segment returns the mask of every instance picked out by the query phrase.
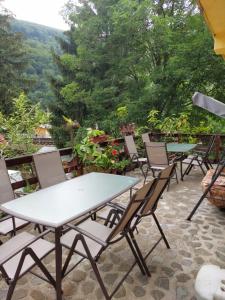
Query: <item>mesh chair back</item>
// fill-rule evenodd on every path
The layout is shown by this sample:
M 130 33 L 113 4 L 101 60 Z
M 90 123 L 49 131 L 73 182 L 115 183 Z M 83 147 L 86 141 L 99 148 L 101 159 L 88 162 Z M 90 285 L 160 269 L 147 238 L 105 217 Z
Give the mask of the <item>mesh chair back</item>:
M 144 144 L 144 145 L 148 145 L 150 142 L 149 134 L 148 133 L 144 133 L 143 135 L 142 133 L 142 140 Z
M 8 171 L 4 159 L 0 159 L 0 202 L 1 204 L 11 200 L 15 198 L 8 173 Z
M 56 184 L 62 182 L 66 180 L 66 176 L 63 168 L 61 158 L 59 152 L 60 151 L 51 151 L 53 152 L 48 152 L 44 153 L 36 154 L 33 155 L 33 159 L 35 166 L 36 173 L 40 184 L 41 188 L 45 188 Z
M 130 136 L 126 136 L 124 137 L 126 146 L 131 159 L 135 157 L 138 157 L 138 152 L 135 144 L 134 139 L 132 135 L 128 135 Z
M 145 185 L 134 194 L 129 203 L 123 215 L 117 225 L 112 232 L 108 239 L 108 241 L 112 239 L 118 234 L 124 230 L 131 222 L 133 218 L 136 214 L 145 201 L 146 197 L 150 194 L 153 187 L 157 179 L 153 179 L 152 181 Z
M 169 166 L 162 171 L 161 171 L 156 180 L 156 182 L 154 186 L 154 191 L 150 194 L 149 194 L 148 198 L 145 203 L 142 210 L 141 210 L 140 214 L 143 215 L 149 214 L 152 210 L 153 212 L 157 207 L 158 202 L 162 194 L 166 188 L 169 183 L 169 181 L 175 171 L 176 166 L 177 165 L 173 164 Z
M 159 166 L 161 165 L 166 166 L 164 165 L 169 165 L 168 154 L 167 155 L 166 143 L 160 142 L 150 142 L 147 144 L 145 144 L 146 149 L 146 153 L 149 165 L 151 166 L 155 165 Z
M 207 158 L 211 151 L 212 151 L 215 141 L 216 137 L 214 134 L 210 139 L 207 149 L 203 157 L 206 158 Z

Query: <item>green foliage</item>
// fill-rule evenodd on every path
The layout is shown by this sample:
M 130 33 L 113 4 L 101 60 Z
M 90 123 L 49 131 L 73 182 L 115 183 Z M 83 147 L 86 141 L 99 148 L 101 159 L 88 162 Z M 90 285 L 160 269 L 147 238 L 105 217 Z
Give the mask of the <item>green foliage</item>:
M 12 20 L 11 25 L 13 32 L 18 33 L 23 35 L 25 40 L 24 45 L 26 48 L 28 65 L 24 71 L 25 76 L 29 78 L 30 84 L 28 96 L 34 102 L 41 102 L 42 106 L 47 107 L 49 103 L 54 102 L 55 100 L 55 96 L 51 88 L 50 79 L 52 77 L 56 77 L 56 78 L 60 76 L 58 68 L 54 61 L 52 54 L 52 48 L 57 52 L 55 53 L 60 53 L 59 45 L 56 38 L 63 37 L 63 32 L 59 30 L 45 26 L 19 20 Z
M 43 111 L 41 109 L 39 104 L 34 105 L 30 104 L 28 98 L 22 93 L 18 98 L 13 100 L 13 112 L 8 116 L 4 116 L 0 111 L 0 132 L 4 134 L 6 143 L 0 144 L 1 150 L 1 156 L 6 157 L 11 157 L 19 155 L 27 154 L 35 152 L 37 148 L 33 143 L 33 138 L 35 135 L 35 130 L 39 125 L 44 124 L 48 122 L 50 116 Z
M 25 45 L 22 38 L 21 34 L 12 32 L 10 27 L 10 23 L 12 19 L 11 14 L 2 7 L 1 0 L 0 3 L 0 59 L 1 57 L 0 64 L 0 111 L 7 114 L 11 113 L 11 107 L 12 99 L 17 96 L 19 92 L 23 89 L 27 88 L 28 83 L 23 73 L 27 63 L 27 59 Z
M 89 1 L 81 0 L 78 6 L 71 1 L 65 8 L 64 15 L 72 25 L 70 30 L 67 34 L 67 40 L 61 43 L 63 55 L 56 55 L 56 61 L 62 75 L 62 79 L 54 79 L 53 84 L 57 101 L 50 108 L 54 115 L 53 120 L 53 128 L 56 135 L 62 131 L 62 114 L 78 120 L 81 126 L 89 126 L 93 127 L 96 123 L 108 133 L 119 136 L 118 127 L 123 123 L 135 123 L 140 127 L 149 124 L 151 131 L 154 127 L 159 130 L 186 132 L 194 127 L 207 127 L 207 114 L 192 106 L 191 97 L 196 90 L 212 96 L 225 102 L 225 93 L 223 88 L 225 83 L 225 62 L 213 52 L 213 40 L 198 10 L 195 2 L 191 0 L 164 0 L 160 1 L 148 0 L 93 0 Z M 155 118 L 165 122 L 155 126 Z M 206 122 L 206 125 L 201 126 L 200 121 Z M 187 121 L 186 111 L 189 115 Z M 148 115 L 148 110 L 153 113 Z
M 124 159 L 120 160 L 119 154 L 120 156 L 121 146 L 118 144 L 113 142 L 109 143 L 107 147 L 102 147 L 97 143 L 94 142 L 93 137 L 101 136 L 104 132 L 104 131 L 88 128 L 85 137 L 81 140 L 80 144 L 75 144 L 74 148 L 74 152 L 76 156 L 80 159 L 83 165 L 92 171 L 105 171 L 117 170 L 122 171 L 129 163 L 129 161 Z

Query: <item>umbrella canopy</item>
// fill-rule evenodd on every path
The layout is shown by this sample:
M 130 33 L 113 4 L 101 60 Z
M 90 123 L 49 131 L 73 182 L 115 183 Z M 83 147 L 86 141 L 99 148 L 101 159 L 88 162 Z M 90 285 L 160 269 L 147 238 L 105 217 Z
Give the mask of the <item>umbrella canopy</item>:
M 213 98 L 207 96 L 198 92 L 195 92 L 192 98 L 194 105 L 198 106 L 205 109 L 210 112 L 214 114 L 223 118 L 225 118 L 225 104 Z
M 225 0 L 198 0 L 199 6 L 201 11 L 204 16 L 209 28 L 213 34 L 214 38 L 214 49 L 216 53 L 216 54 L 223 55 L 224 59 L 225 57 Z

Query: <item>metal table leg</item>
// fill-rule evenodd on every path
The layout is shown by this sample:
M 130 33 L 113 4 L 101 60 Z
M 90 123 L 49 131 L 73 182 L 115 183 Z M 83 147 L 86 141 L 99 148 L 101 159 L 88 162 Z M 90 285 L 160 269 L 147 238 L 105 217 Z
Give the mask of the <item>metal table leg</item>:
M 60 242 L 62 227 L 58 227 L 60 228 L 55 228 L 55 255 L 56 273 L 56 300 L 62 300 L 62 246 Z

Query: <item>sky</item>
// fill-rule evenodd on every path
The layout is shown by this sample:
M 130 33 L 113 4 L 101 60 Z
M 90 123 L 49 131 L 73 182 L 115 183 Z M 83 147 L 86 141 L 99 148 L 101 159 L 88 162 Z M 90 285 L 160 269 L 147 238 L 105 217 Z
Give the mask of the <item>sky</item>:
M 3 6 L 11 11 L 14 15 L 16 19 L 24 20 L 56 28 L 66 30 L 70 27 L 63 21 L 63 19 L 60 15 L 60 11 L 64 5 L 68 0 L 4 0 Z

